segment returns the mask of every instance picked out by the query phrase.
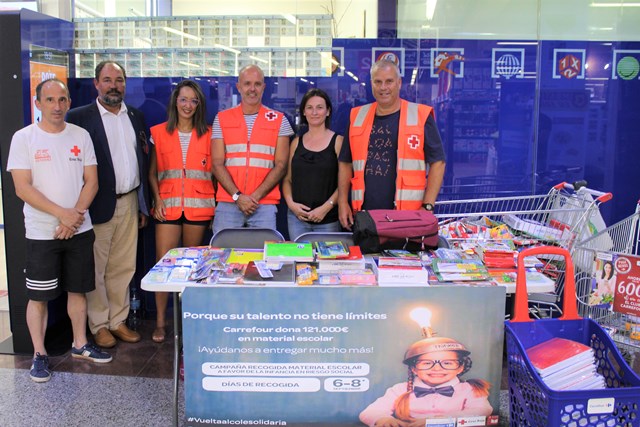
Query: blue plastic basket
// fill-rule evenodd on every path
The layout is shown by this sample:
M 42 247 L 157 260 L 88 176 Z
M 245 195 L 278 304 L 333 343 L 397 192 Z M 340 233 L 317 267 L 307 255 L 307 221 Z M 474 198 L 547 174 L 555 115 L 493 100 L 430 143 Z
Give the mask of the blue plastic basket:
M 565 249 L 554 247 L 539 247 L 525 250 L 518 256 L 518 275 L 513 320 L 505 322 L 507 359 L 510 400 L 510 425 L 514 427 L 532 426 L 537 427 L 590 427 L 640 427 L 640 379 L 623 359 L 610 337 L 597 323 L 589 319 L 582 319 L 577 315 L 573 266 L 569 253 Z M 555 337 L 570 339 L 590 346 L 594 351 L 597 364 L 597 371 L 605 377 L 607 388 L 599 390 L 571 391 L 559 391 L 548 388 L 536 371 L 527 356 L 526 349 Z M 566 261 L 566 276 L 563 316 L 557 319 L 545 319 L 533 321 L 529 318 L 524 265 L 521 261 L 528 255 L 553 254 L 564 256 Z

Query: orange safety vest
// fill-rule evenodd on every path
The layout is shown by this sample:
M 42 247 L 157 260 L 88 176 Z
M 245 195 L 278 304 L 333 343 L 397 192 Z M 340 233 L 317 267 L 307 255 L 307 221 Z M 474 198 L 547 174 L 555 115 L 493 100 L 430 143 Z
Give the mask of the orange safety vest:
M 418 209 L 422 206 L 426 184 L 426 164 L 424 156 L 424 126 L 429 115 L 433 113 L 433 109 L 426 105 L 401 100 L 400 116 L 398 133 L 397 174 L 395 200 L 395 209 L 412 210 Z M 364 201 L 365 183 L 364 174 L 368 151 L 370 135 L 376 111 L 377 103 L 376 102 L 351 109 L 349 139 L 352 156 L 353 174 L 351 181 L 351 203 L 354 211 L 361 210 Z
M 155 147 L 157 160 L 157 172 L 159 184 L 159 192 L 165 206 L 166 212 L 165 216 L 169 220 L 177 220 L 183 213 L 187 219 L 193 221 L 207 221 L 213 218 L 215 210 L 215 192 L 212 179 L 211 165 L 211 129 L 200 138 L 194 128 L 192 131 L 191 140 L 188 147 L 186 159 L 186 165 L 184 165 L 182 152 L 177 129 L 170 135 L 166 129 L 166 122 L 150 128 Z
M 219 112 L 218 117 L 226 152 L 225 165 L 234 182 L 241 192 L 245 194 L 251 194 L 264 180 L 266 176 L 275 166 L 275 152 L 281 124 L 284 117 L 282 113 L 261 106 L 253 126 L 250 140 L 248 140 L 248 132 L 241 106 Z M 258 203 L 265 204 L 278 204 L 280 200 L 280 190 L 278 184 Z M 217 198 L 220 202 L 233 202 L 232 198 L 223 187 L 219 186 Z

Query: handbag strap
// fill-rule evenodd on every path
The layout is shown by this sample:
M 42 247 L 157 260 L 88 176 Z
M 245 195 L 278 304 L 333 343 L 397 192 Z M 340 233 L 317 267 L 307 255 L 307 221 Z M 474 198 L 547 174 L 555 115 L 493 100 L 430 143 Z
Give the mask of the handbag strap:
M 573 262 L 569 252 L 563 248 L 551 246 L 540 246 L 526 249 L 519 253 L 517 259 L 517 273 L 514 312 L 513 318 L 509 322 L 529 322 L 534 321 L 529 317 L 528 296 L 526 286 L 526 275 L 524 259 L 529 256 L 548 254 L 563 256 L 565 260 L 565 279 L 564 290 L 563 313 L 559 320 L 576 320 L 581 319 L 577 311 L 577 301 Z

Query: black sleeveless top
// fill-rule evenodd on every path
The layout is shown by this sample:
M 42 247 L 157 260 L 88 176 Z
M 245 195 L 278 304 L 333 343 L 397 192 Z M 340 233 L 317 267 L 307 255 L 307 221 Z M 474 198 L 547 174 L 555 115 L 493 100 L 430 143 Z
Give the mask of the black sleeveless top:
M 335 143 L 338 135 L 334 134 L 329 144 L 324 150 L 318 152 L 306 150 L 303 143 L 303 136 L 300 136 L 296 150 L 292 158 L 291 165 L 292 196 L 294 201 L 305 205 L 313 209 L 325 203 L 337 188 L 338 176 L 338 161 L 335 149 Z M 319 224 L 324 224 L 338 221 L 337 203 Z

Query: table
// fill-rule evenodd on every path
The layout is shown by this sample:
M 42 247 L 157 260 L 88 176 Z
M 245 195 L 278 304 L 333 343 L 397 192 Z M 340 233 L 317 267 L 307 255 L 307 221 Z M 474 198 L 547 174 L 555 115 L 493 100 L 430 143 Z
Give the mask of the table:
M 347 313 L 369 313 L 375 306 L 379 312 L 394 304 L 397 313 L 406 311 L 408 303 L 415 299 L 421 299 L 423 295 L 430 295 L 425 300 L 431 303 L 436 301 L 449 312 L 461 313 L 482 318 L 468 321 L 492 336 L 488 341 L 483 333 L 481 339 L 485 344 L 476 343 L 477 335 L 465 338 L 466 342 L 472 340 L 475 347 L 474 354 L 479 354 L 484 361 L 474 360 L 474 366 L 484 364 L 484 376 L 499 384 L 501 367 L 491 365 L 492 358 L 501 361 L 502 327 L 505 293 L 513 290 L 516 286 L 503 288 L 497 286 L 477 287 L 440 286 L 398 287 L 357 286 L 353 287 L 340 286 L 282 287 L 238 285 L 204 285 L 186 281 L 169 281 L 162 283 L 155 282 L 148 273 L 142 280 L 141 287 L 147 291 L 165 291 L 174 293 L 174 382 L 173 393 L 174 425 L 178 425 L 178 378 L 180 339 L 181 335 L 179 313 L 182 313 L 183 320 L 185 356 L 185 394 L 188 411 L 197 411 L 190 403 L 196 394 L 199 401 L 211 399 L 213 394 L 224 402 L 226 397 L 241 393 L 254 403 L 271 406 L 264 402 L 260 393 L 244 390 L 239 386 L 240 390 L 224 390 L 232 381 L 221 381 L 224 375 L 206 375 L 208 387 L 214 389 L 206 392 L 195 387 L 205 381 L 198 376 L 202 369 L 196 367 L 211 366 L 211 354 L 194 351 L 194 342 L 208 335 L 211 342 L 231 348 L 239 345 L 217 326 L 212 328 L 213 320 L 207 321 L 190 316 L 185 319 L 185 313 L 203 312 L 223 316 L 236 315 L 246 309 L 262 313 L 272 313 L 276 308 L 289 306 L 304 307 L 299 315 L 308 315 L 310 319 L 281 319 L 274 322 L 273 330 L 282 327 L 292 330 L 305 330 L 302 324 L 290 325 L 286 322 L 314 321 L 319 324 L 308 327 L 329 331 L 334 331 L 345 327 L 342 320 L 312 319 L 315 313 L 339 311 Z M 376 348 L 375 342 L 367 342 L 373 334 L 366 332 L 372 324 L 350 326 L 356 320 L 349 319 L 350 331 L 361 330 L 360 334 L 352 333 L 347 340 L 337 331 L 322 335 L 344 343 L 341 348 L 355 348 L 353 343 L 360 344 L 359 348 Z M 384 373 L 378 373 L 377 377 L 357 376 L 372 382 L 376 380 L 371 386 L 375 393 L 383 393 L 382 387 L 398 376 L 390 373 L 387 379 Z M 414 332 L 400 333 L 392 324 L 386 333 L 390 341 L 404 335 L 406 342 L 419 338 Z M 462 329 L 454 327 L 465 322 L 456 322 L 450 325 L 438 327 L 438 332 L 459 335 L 470 329 L 466 326 Z M 252 319 L 226 319 L 226 323 L 231 322 L 247 330 L 263 320 Z M 397 353 L 392 356 L 380 353 L 369 364 L 384 366 L 387 359 L 394 360 L 393 365 L 397 364 Z M 280 341 L 258 343 L 268 349 L 286 349 Z M 286 405 L 291 407 L 291 400 L 301 399 L 297 390 L 286 395 Z M 284 363 L 277 355 L 270 355 L 264 363 L 279 364 Z M 318 375 L 311 383 L 314 390 L 325 380 L 324 376 Z M 336 405 L 330 394 L 322 399 L 329 408 Z M 534 287 L 529 292 L 548 292 L 554 289 Z M 465 301 L 462 306 L 450 307 L 448 301 Z M 231 356 L 224 362 L 233 363 L 243 357 Z M 406 329 L 405 320 L 399 320 L 400 314 L 394 314 L 394 322 L 401 322 Z M 179 294 L 184 291 L 182 311 L 179 304 Z M 337 391 L 341 402 L 349 394 Z M 492 342 L 492 349 L 484 347 L 487 342 Z M 302 339 L 316 335 L 308 335 L 296 335 Z M 357 401 L 353 407 L 361 407 L 363 402 Z M 314 393 L 328 393 L 325 388 Z M 376 333 L 380 334 L 381 328 L 375 326 Z M 278 332 L 274 337 L 287 337 Z M 249 333 L 248 338 L 253 339 L 254 333 Z M 477 304 L 478 299 L 482 299 L 484 304 Z M 492 355 L 498 348 L 500 354 Z M 320 363 L 315 359 L 308 363 Z M 361 396 L 368 391 L 359 391 Z M 207 346 L 200 343 L 200 349 Z M 245 409 L 235 407 L 239 412 Z M 296 416 L 305 417 L 304 413 Z M 287 357 L 293 357 L 290 352 Z

